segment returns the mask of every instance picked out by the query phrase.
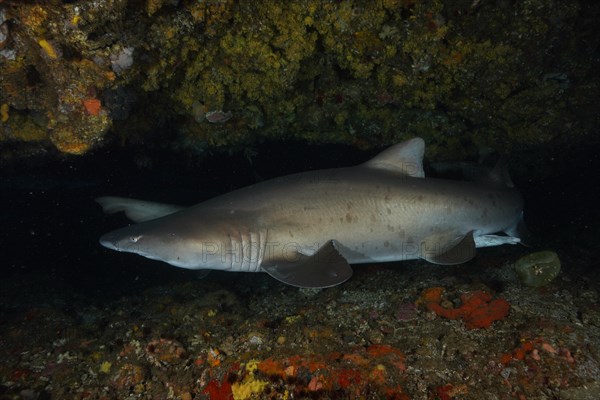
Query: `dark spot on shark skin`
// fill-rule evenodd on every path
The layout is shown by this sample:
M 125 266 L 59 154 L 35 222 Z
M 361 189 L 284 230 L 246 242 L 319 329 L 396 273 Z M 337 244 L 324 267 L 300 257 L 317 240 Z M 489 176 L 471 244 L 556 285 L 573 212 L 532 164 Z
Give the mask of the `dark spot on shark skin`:
M 384 247 L 389 247 L 390 245 L 389 241 L 385 241 L 384 243 Z
M 353 204 L 349 202 L 348 204 L 347 202 L 347 208 L 348 210 L 352 209 L 353 205 Z
M 387 208 L 387 211 L 388 215 L 391 215 L 392 213 L 391 209 L 389 208 Z
M 370 218 L 371 222 L 376 222 L 377 220 L 376 216 L 374 214 L 370 214 Z
M 352 221 L 352 217 L 348 212 L 346 215 L 346 221 L 347 223 L 351 223 Z

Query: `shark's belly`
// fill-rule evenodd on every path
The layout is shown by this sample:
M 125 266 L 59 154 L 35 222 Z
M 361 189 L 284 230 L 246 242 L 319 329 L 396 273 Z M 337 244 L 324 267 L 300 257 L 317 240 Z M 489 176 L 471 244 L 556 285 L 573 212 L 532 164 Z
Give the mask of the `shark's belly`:
M 276 223 L 272 225 L 276 229 L 269 229 L 269 241 L 272 251 L 284 257 L 296 252 L 310 256 L 329 241 L 333 240 L 337 249 L 350 264 L 397 261 L 416 259 L 420 258 L 424 251 L 437 252 L 436 247 L 443 248 L 458 243 L 468 233 L 472 231 L 475 236 L 496 232 L 502 230 L 502 215 L 487 214 L 483 219 L 479 212 L 472 207 L 461 206 L 456 204 L 451 208 L 445 205 L 433 206 L 427 202 L 423 203 L 381 200 L 379 201 L 369 198 L 350 201 L 327 207 L 304 208 L 294 213 L 287 213 L 285 223 Z
M 396 176 L 391 177 L 370 174 L 363 176 L 355 176 L 351 184 L 346 180 L 332 178 L 324 183 L 307 184 L 299 187 L 292 186 L 284 201 L 274 196 L 260 198 L 265 205 L 260 214 L 258 225 L 268 231 L 269 252 L 276 258 L 288 257 L 292 254 L 312 255 L 329 241 L 334 241 L 336 248 L 350 264 L 417 259 L 425 252 L 440 254 L 434 247 L 447 248 L 459 242 L 471 231 L 476 236 L 502 231 L 513 222 L 521 202 L 511 198 L 512 193 L 496 188 L 411 178 L 400 179 Z M 249 203 L 258 201 L 254 198 Z
M 385 232 L 369 228 L 365 231 L 358 229 L 351 232 L 316 232 L 311 235 L 278 235 L 280 239 L 275 239 L 269 242 L 271 249 L 285 257 L 292 255 L 296 252 L 305 255 L 310 256 L 329 241 L 333 240 L 336 248 L 345 259 L 351 264 L 407 260 L 420 258 L 420 243 L 424 235 L 418 233 L 406 238 L 392 232 Z
M 368 212 L 341 213 L 334 210 L 328 215 L 305 215 L 294 224 L 289 224 L 283 229 L 269 229 L 269 244 L 271 253 L 283 257 L 288 257 L 295 252 L 310 256 L 329 241 L 333 240 L 338 251 L 351 264 L 408 260 L 419 258 L 421 253 L 421 243 L 429 236 L 433 234 L 452 231 L 460 236 L 466 234 L 461 229 L 443 221 L 434 225 L 430 225 L 416 215 L 411 216 L 393 208 L 385 208 Z

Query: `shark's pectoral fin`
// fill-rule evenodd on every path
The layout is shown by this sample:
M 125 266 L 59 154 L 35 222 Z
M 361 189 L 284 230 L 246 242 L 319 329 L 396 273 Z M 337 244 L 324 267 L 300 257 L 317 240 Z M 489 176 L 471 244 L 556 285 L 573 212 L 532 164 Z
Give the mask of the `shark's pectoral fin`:
M 146 221 L 172 214 L 185 208 L 181 206 L 146 201 L 134 199 L 108 196 L 105 196 L 94 199 L 102 206 L 104 212 L 110 214 L 123 211 L 130 220 L 137 223 Z
M 305 288 L 325 288 L 335 286 L 344 282 L 350 278 L 353 272 L 351 267 L 338 251 L 335 247 L 333 241 L 329 241 L 311 256 L 302 255 L 298 253 L 293 257 L 263 261 L 261 268 L 274 278 L 282 282 L 293 286 Z
M 444 265 L 451 265 L 463 263 L 468 261 L 475 257 L 476 251 L 476 247 L 473 235 L 473 230 L 457 242 L 454 240 L 448 240 L 447 235 L 435 235 L 423 241 L 421 245 L 421 258 L 422 258 L 432 263 Z

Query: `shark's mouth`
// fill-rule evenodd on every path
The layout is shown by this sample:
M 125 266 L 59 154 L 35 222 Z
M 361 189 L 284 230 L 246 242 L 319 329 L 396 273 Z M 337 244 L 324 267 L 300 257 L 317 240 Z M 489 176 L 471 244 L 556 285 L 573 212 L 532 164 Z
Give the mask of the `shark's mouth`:
M 115 242 L 109 239 L 111 238 L 107 237 L 109 235 L 105 235 L 101 237 L 99 241 L 101 245 L 107 248 L 112 250 L 121 251 L 121 249 L 117 246 Z

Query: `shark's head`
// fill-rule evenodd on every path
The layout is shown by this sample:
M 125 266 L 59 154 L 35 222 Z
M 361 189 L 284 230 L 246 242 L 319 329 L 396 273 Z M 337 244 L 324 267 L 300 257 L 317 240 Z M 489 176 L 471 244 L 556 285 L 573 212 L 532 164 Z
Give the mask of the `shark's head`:
M 178 220 L 173 215 L 137 224 L 107 233 L 100 238 L 100 243 L 105 247 L 116 251 L 134 253 L 148 258 L 165 262 L 178 267 L 189 269 L 230 269 L 232 263 L 231 240 L 226 230 L 209 221 L 201 226 L 195 226 L 188 221 Z

